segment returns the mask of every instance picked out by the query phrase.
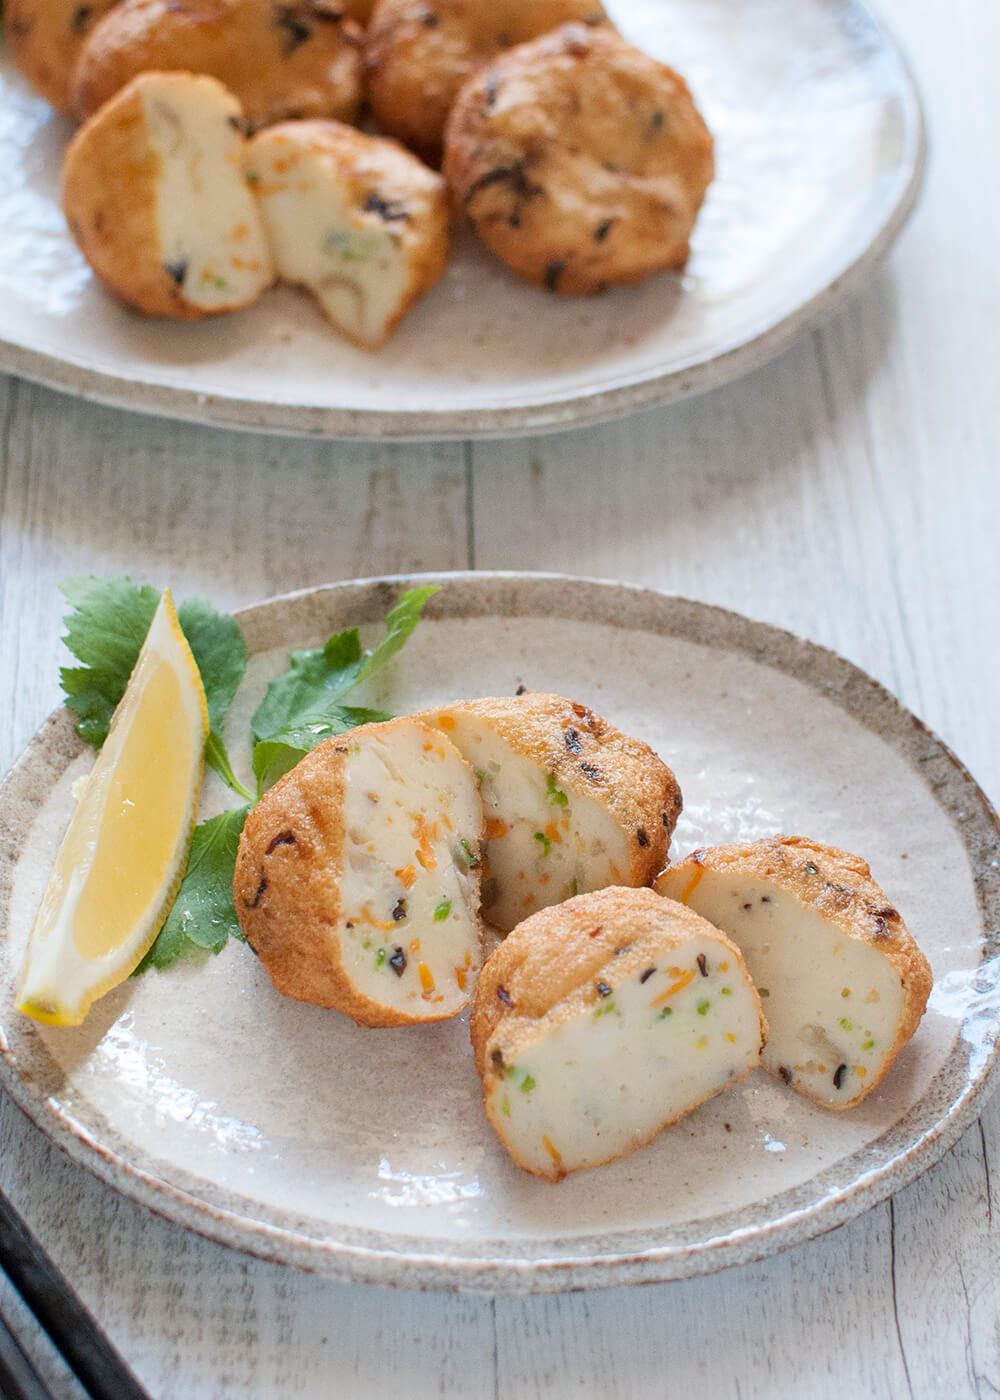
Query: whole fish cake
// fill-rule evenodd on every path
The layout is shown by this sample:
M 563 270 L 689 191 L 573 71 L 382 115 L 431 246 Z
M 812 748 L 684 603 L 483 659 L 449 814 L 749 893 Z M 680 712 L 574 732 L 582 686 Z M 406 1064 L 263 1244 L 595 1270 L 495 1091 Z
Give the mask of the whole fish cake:
M 279 993 L 341 1011 L 363 1026 L 399 1026 L 454 1017 L 471 999 L 482 956 L 477 852 L 482 828 L 482 811 L 474 776 L 445 736 L 413 720 L 404 718 L 361 727 L 320 744 L 266 793 L 248 817 L 239 845 L 234 878 L 234 902 L 244 932 Z
M 256 203 L 242 173 L 241 107 L 234 97 L 214 78 L 178 73 L 141 74 L 78 130 L 67 151 L 63 165 L 62 204 L 71 233 L 99 279 L 124 302 L 142 313 L 188 320 L 241 308 L 253 302 L 273 280 L 271 257 Z
M 512 47 L 575 19 L 594 25 L 607 21 L 600 0 L 378 0 L 367 31 L 365 45 L 369 98 L 381 128 L 433 163 L 440 159 L 445 121 L 464 80 Z
M 450 210 L 442 178 L 393 141 L 371 136 L 335 121 L 280 123 L 254 135 L 245 151 L 245 169 L 258 199 L 279 276 L 312 292 L 335 327 L 361 348 L 376 349 L 383 345 L 416 302 L 436 283 L 444 271 L 450 251 Z
M 486 961 L 477 988 L 470 1028 L 486 1113 L 504 1146 L 522 1169 L 554 1181 L 575 1170 L 600 1165 L 647 1144 L 666 1126 L 747 1075 L 756 1067 L 767 1028 L 757 995 L 738 950 L 722 933 L 687 909 L 646 889 L 612 888 L 578 897 L 535 914 L 517 927 Z
M 175 0 L 123 0 L 93 28 L 79 54 L 72 82 L 72 100 L 77 116 L 84 120 L 141 71 L 189 71 L 215 76 L 240 99 L 248 126 L 254 127 L 289 118 L 331 117 L 352 121 L 359 111 L 363 88 L 362 31 L 336 0 Z
M 880 1082 L 921 1019 L 932 984 L 931 968 L 892 904 L 872 878 L 867 863 L 857 856 L 799 837 L 778 837 L 699 850 L 662 874 L 654 887 L 662 894 L 685 903 L 723 930 L 740 948 L 763 1000 L 771 1029 L 763 1067 L 806 1096 L 830 1108 L 843 1109 L 858 1103 Z
M 582 704 L 555 695 L 527 692 L 517 696 L 468 700 L 423 713 L 423 720 L 445 732 L 477 773 L 486 821 L 482 876 L 484 918 L 504 933 L 531 913 L 575 895 L 612 885 L 649 885 L 665 863 L 667 847 L 683 803 L 675 776 L 647 744 L 624 734 Z
M 685 265 L 692 231 L 714 171 L 713 140 L 681 76 L 629 44 L 612 29 L 570 24 L 533 42 L 519 46 L 467 80 L 456 99 L 446 125 L 444 173 L 455 198 L 486 245 L 517 274 L 540 287 L 566 295 L 591 294 L 612 286 L 636 283 L 652 273 Z
M 62 116 L 73 116 L 72 89 L 73 72 L 80 52 L 89 34 L 100 19 L 118 0 L 13 0 L 6 0 L 4 11 L 4 32 L 7 45 L 16 65 L 38 91 Z

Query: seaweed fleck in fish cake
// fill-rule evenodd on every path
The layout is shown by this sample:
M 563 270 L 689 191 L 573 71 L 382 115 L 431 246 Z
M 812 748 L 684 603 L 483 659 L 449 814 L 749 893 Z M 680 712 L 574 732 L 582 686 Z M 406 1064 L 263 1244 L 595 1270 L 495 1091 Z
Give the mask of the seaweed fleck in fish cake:
M 408 311 L 443 274 L 450 250 L 450 212 L 443 179 L 392 140 L 374 137 L 335 121 L 281 123 L 256 134 L 247 145 L 245 163 L 264 219 L 279 276 L 311 290 L 334 325 L 355 343 L 370 350 L 382 346 Z
M 481 960 L 478 859 L 483 814 L 473 773 L 444 735 L 408 718 L 363 726 L 321 744 L 271 788 L 249 815 L 240 841 L 234 877 L 234 902 L 243 930 L 279 993 L 341 1011 L 363 1026 L 395 1026 L 440 1020 L 456 1015 L 471 999 Z
M 932 985 L 930 966 L 862 858 L 800 837 L 778 837 L 699 850 L 662 874 L 654 886 L 661 894 L 683 902 L 719 927 L 740 947 L 763 1000 L 771 1029 L 763 1067 L 804 1095 L 834 1110 L 852 1107 L 880 1082 L 919 1023 Z
M 370 100 L 381 128 L 435 164 L 439 160 L 446 119 L 464 80 L 515 45 L 534 38 L 572 19 L 596 25 L 607 21 L 600 0 L 378 0 L 367 32 L 365 49 Z
M 571 24 L 504 55 L 464 83 L 446 124 L 444 173 L 455 198 L 486 245 L 518 275 L 543 288 L 566 295 L 590 294 L 612 286 L 637 283 L 652 273 L 685 265 L 693 227 L 714 172 L 713 140 L 681 76 L 629 44 L 612 29 Z
M 362 93 L 362 31 L 334 0 L 187 0 L 122 0 L 92 31 L 80 53 L 73 80 L 73 104 L 79 118 L 87 118 L 140 71 L 193 71 L 217 77 L 239 98 L 250 127 L 291 118 L 332 117 L 352 122 L 359 110 Z
M 470 1028 L 486 1113 L 500 1140 L 522 1169 L 554 1181 L 575 1170 L 600 1165 L 645 1145 L 666 1126 L 747 1075 L 756 1067 L 767 1028 L 757 995 L 738 950 L 722 933 L 690 910 L 647 889 L 613 888 L 577 897 L 533 915 L 517 927 L 486 961 L 477 988 Z
M 504 932 L 538 909 L 607 885 L 648 885 L 664 866 L 669 839 L 682 807 L 681 791 L 672 772 L 646 743 L 626 735 L 584 705 L 555 695 L 527 692 L 517 696 L 469 700 L 425 712 L 421 718 L 445 732 L 477 773 L 486 820 L 486 842 L 483 861 L 483 917 Z

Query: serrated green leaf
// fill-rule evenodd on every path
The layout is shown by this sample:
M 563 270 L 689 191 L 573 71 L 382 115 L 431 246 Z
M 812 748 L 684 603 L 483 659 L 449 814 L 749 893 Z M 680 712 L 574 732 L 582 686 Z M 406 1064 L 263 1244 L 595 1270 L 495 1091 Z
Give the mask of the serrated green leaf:
M 204 597 L 196 595 L 184 601 L 178 609 L 178 618 L 198 667 L 205 690 L 211 728 L 220 734 L 222 723 L 245 673 L 247 661 L 247 646 L 236 620 L 231 615 L 218 613 Z
M 161 969 L 168 967 L 192 944 L 217 954 L 232 936 L 244 941 L 233 900 L 232 885 L 239 840 L 250 806 L 227 811 L 198 825 L 193 834 L 187 869 L 177 897 L 155 941 L 133 975 L 137 975 L 152 966 Z
M 358 631 L 355 627 L 333 635 L 321 649 L 295 651 L 290 659 L 288 670 L 272 680 L 252 719 L 251 726 L 255 743 L 274 740 L 292 728 L 300 729 L 323 721 L 353 687 L 379 670 L 397 653 L 412 633 L 427 599 L 439 589 L 436 585 L 405 591 L 386 619 L 386 636 L 370 651 L 362 652 Z
M 236 775 L 224 743 L 214 730 L 210 732 L 206 745 L 204 757 L 207 765 L 214 769 L 227 785 L 239 796 L 250 802 L 254 801 L 254 796 L 240 781 Z
M 323 740 L 345 732 L 361 724 L 385 721 L 393 717 L 387 712 L 365 708 L 336 705 L 327 709 L 322 717 L 284 728 L 268 739 L 259 741 L 253 748 L 253 767 L 258 783 L 258 793 L 262 794 Z
M 61 590 L 76 610 L 66 617 L 65 644 L 84 665 L 61 668 L 60 676 L 68 707 L 78 716 L 77 733 L 97 749 L 103 745 L 114 712 L 123 696 L 162 593 L 148 585 L 139 587 L 129 577 L 98 578 L 77 575 L 64 581 Z M 207 600 L 196 595 L 179 606 L 178 617 L 200 672 L 213 731 L 206 749 L 206 760 L 239 795 L 249 800 L 251 796 L 236 778 L 221 738 L 222 723 L 246 669 L 247 646 L 234 617 L 218 613 Z
M 396 605 L 386 617 L 387 635 L 376 647 L 366 654 L 358 679 L 359 684 L 381 668 L 401 649 L 417 625 L 424 605 L 429 598 L 441 589 L 436 585 L 429 585 L 404 592 Z
M 75 610 L 64 619 L 67 630 L 63 643 L 83 665 L 61 669 L 60 677 L 69 708 L 78 715 L 77 733 L 97 749 L 104 743 L 113 713 L 125 691 L 160 598 L 160 592 L 148 586 L 138 587 L 128 576 L 103 579 L 77 575 L 64 581 L 60 588 Z

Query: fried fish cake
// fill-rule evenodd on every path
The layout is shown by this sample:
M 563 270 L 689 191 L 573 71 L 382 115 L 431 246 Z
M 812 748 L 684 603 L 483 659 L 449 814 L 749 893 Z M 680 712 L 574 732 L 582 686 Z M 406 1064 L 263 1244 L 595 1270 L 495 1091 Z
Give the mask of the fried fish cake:
M 332 120 L 278 124 L 254 135 L 246 147 L 246 168 L 263 215 L 279 276 L 310 289 L 336 328 L 362 348 L 377 349 L 386 342 L 404 316 L 444 272 L 450 249 L 450 210 L 443 179 L 392 140 L 374 137 Z
M 414 720 L 405 718 L 361 727 L 319 745 L 269 790 L 249 815 L 239 845 L 233 884 L 235 907 L 246 936 L 279 993 L 341 1011 L 365 1026 L 397 1026 L 445 1019 L 458 1013 L 471 999 L 481 960 L 478 863 L 482 810 L 473 774 L 447 738 Z
M 459 93 L 446 125 L 444 172 L 454 196 L 487 246 L 517 274 L 538 286 L 566 295 L 590 294 L 611 286 L 636 283 L 654 272 L 683 266 L 688 257 L 691 232 L 714 172 L 713 140 L 681 76 L 633 47 L 612 30 L 573 24 L 515 49 L 469 79 Z
M 433 163 L 439 162 L 446 118 L 464 80 L 515 45 L 534 38 L 572 19 L 595 25 L 607 21 L 600 0 L 378 0 L 367 32 L 365 45 L 369 98 L 381 128 Z
M 213 77 L 179 73 L 149 73 L 140 75 L 78 130 L 66 153 L 63 170 L 62 203 L 70 231 L 99 279 L 125 303 L 144 314 L 190 320 L 247 306 L 274 280 L 271 259 L 257 205 L 242 173 L 241 109 L 235 98 Z
M 92 30 L 80 53 L 73 78 L 73 106 L 81 120 L 90 115 L 139 72 L 182 70 L 208 74 L 222 81 L 239 99 L 252 128 L 288 118 L 325 117 L 354 121 L 362 96 L 362 31 L 334 0 L 124 0 Z
M 88 36 L 101 17 L 116 4 L 117 0 L 15 0 L 7 0 L 4 16 L 4 28 L 7 44 L 16 65 L 38 91 L 63 116 L 73 116 L 72 77 L 79 54 Z
M 627 736 L 582 704 L 555 695 L 527 692 L 517 696 L 468 700 L 423 713 L 423 720 L 445 732 L 477 773 L 485 815 L 487 840 L 483 858 L 483 917 L 504 933 L 534 911 L 577 894 L 611 885 L 648 885 L 663 867 L 670 837 L 682 806 L 681 792 L 673 774 L 646 742 Z
M 487 1116 L 504 1146 L 523 1170 L 557 1181 L 573 1170 L 600 1165 L 645 1145 L 666 1126 L 748 1074 L 757 1065 L 767 1029 L 756 992 L 737 948 L 704 918 L 648 889 L 608 888 L 538 912 L 519 925 L 486 961 L 477 987 L 470 1030 Z
M 868 864 L 861 858 L 801 837 L 778 837 L 699 850 L 662 874 L 654 886 L 660 893 L 688 905 L 725 932 L 740 948 L 764 1002 L 771 1029 L 763 1067 L 809 1098 L 836 1110 L 858 1104 L 882 1079 L 921 1019 L 932 984 L 931 968 L 893 905 L 872 878 Z

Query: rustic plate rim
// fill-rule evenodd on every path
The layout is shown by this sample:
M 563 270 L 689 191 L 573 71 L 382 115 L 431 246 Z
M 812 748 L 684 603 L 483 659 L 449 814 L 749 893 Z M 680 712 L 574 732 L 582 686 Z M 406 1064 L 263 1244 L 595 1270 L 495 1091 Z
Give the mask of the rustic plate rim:
M 38 1128 L 76 1162 L 125 1196 L 204 1237 L 262 1258 L 344 1281 L 493 1294 L 526 1294 L 676 1280 L 758 1260 L 824 1233 L 885 1199 L 939 1160 L 976 1117 L 993 1085 L 1000 1043 L 986 1035 L 964 1055 L 955 1045 L 921 1100 L 880 1137 L 803 1184 L 719 1217 L 693 1222 L 697 1239 L 675 1240 L 661 1227 L 648 1233 L 660 1241 L 640 1247 L 641 1227 L 614 1232 L 620 1246 L 595 1254 L 581 1238 L 579 1252 L 551 1257 L 486 1240 L 476 1242 L 477 1253 L 456 1252 L 453 1240 L 433 1250 L 424 1239 L 372 1230 L 347 1231 L 351 1239 L 338 1238 L 275 1207 L 250 1215 L 207 1198 L 247 1199 L 211 1185 L 197 1196 L 182 1171 L 169 1167 L 170 1181 L 114 1152 L 86 1125 L 62 1112 L 46 1087 L 26 1073 L 0 1024 L 0 1085 Z M 280 595 L 236 613 L 249 632 L 266 637 L 284 612 L 306 600 L 321 616 L 329 603 L 361 622 L 383 615 L 385 602 L 403 587 L 435 582 L 448 588 L 428 605 L 429 616 L 509 616 L 496 602 L 517 593 L 530 595 L 519 616 L 580 616 L 635 627 L 645 618 L 647 631 L 738 650 L 751 659 L 792 676 L 839 704 L 915 765 L 922 759 L 935 762 L 934 796 L 953 823 L 968 857 L 983 927 L 984 953 L 978 969 L 994 992 L 1000 979 L 1000 875 L 984 857 L 995 849 L 1000 822 L 988 799 L 954 753 L 881 684 L 838 654 L 783 629 L 730 610 L 630 584 L 551 573 L 465 571 L 350 580 Z M 4 815 L 12 794 L 37 764 L 50 764 L 52 782 L 81 747 L 67 710 L 50 715 L 0 785 L 0 831 L 12 853 L 0 859 L 0 916 L 9 896 L 18 839 Z M 845 1183 L 846 1167 L 874 1150 L 877 1161 Z M 886 732 L 860 717 L 873 708 Z M 553 588 L 561 589 L 562 606 L 552 613 Z M 812 1192 L 812 1199 L 795 1206 L 791 1198 Z M 975 1073 L 968 1068 L 973 1050 L 980 1056 Z

